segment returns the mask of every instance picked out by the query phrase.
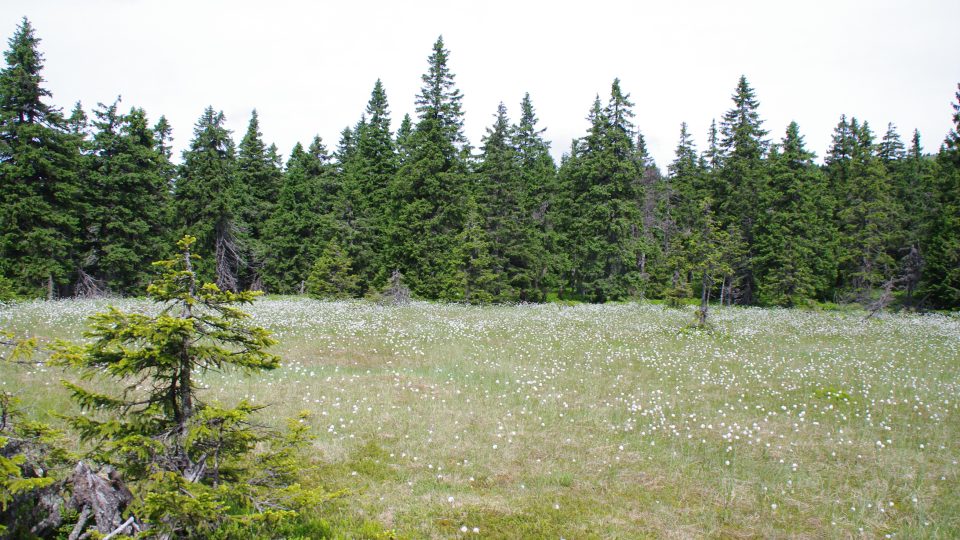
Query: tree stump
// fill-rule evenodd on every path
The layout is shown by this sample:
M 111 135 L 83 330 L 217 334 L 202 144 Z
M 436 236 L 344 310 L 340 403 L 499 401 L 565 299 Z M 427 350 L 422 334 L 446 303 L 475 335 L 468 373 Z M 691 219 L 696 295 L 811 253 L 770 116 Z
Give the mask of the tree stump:
M 81 511 L 80 518 L 69 539 L 74 540 L 80 538 L 86 526 L 86 522 L 93 517 L 97 529 L 100 533 L 107 534 L 114 532 L 123 523 L 122 512 L 134 498 L 116 471 L 110 467 L 105 467 L 99 474 L 95 472 L 84 462 L 80 461 L 75 468 L 72 479 L 73 494 L 69 502 L 70 507 Z

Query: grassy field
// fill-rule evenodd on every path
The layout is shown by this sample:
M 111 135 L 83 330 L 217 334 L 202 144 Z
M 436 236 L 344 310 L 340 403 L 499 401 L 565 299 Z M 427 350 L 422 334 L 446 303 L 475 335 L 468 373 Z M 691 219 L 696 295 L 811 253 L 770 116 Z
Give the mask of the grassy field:
M 233 373 L 204 375 L 207 399 L 232 403 L 243 397 L 267 405 L 263 415 L 276 424 L 304 409 L 313 413 L 322 478 L 332 489 L 347 488 L 351 494 L 329 509 L 332 519 L 362 529 L 365 522 L 377 522 L 407 538 L 960 538 L 960 317 L 881 314 L 864 322 L 864 313 L 726 308 L 713 311 L 713 332 L 686 329 L 694 312 L 639 304 L 559 306 L 476 307 L 420 303 L 390 308 L 364 302 L 328 303 L 288 298 L 261 300 L 249 309 L 257 323 L 274 330 L 285 367 L 254 378 Z M 79 338 L 86 316 L 106 307 L 106 301 L 64 301 L 0 307 L 0 325 L 42 336 Z M 19 391 L 30 414 L 41 417 L 71 407 L 58 381 L 65 375 L 56 369 L 3 367 L 0 389 Z M 121 309 L 153 309 L 146 301 L 118 300 Z

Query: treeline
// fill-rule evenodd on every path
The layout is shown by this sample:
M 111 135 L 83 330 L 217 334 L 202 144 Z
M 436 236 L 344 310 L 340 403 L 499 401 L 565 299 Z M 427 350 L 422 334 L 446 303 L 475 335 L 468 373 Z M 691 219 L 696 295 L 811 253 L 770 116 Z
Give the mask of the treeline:
M 924 152 L 917 131 L 906 144 L 891 124 L 881 137 L 865 122 L 842 116 L 822 167 L 815 162 L 795 122 L 779 137 L 764 130 L 754 91 L 741 76 L 729 112 L 712 125 L 704 148 L 698 150 L 685 124 L 681 126 L 675 157 L 664 176 L 648 154 L 628 95 L 615 79 L 607 100 L 596 99 L 589 111 L 590 129 L 556 165 L 528 94 L 513 122 L 503 104 L 476 150 L 464 136 L 462 103 L 441 37 L 434 45 L 416 104 L 416 118 L 405 116 L 394 131 L 385 89 L 378 80 L 358 123 L 345 129 L 332 152 L 318 136 L 305 146 L 298 143 L 286 159 L 263 139 L 255 111 L 238 145 L 224 126 L 224 115 L 209 106 L 199 119 L 179 165 L 171 162 L 171 127 L 163 117 L 151 125 L 143 109 L 100 104 L 89 117 L 79 103 L 68 116 L 50 104 L 41 79 L 42 59 L 33 28 L 25 18 L 9 42 L 0 90 L 0 295 L 49 296 L 137 293 L 151 277 L 144 264 L 164 254 L 171 240 L 188 233 L 198 238 L 202 274 L 227 290 L 254 289 L 283 294 L 308 292 L 331 297 L 360 296 L 381 290 L 397 271 L 414 294 L 422 298 L 472 302 L 539 302 L 555 297 L 599 302 L 633 298 L 712 297 L 726 303 L 796 305 L 814 301 L 900 301 L 910 306 L 949 308 L 960 306 L 960 104 L 954 104 L 956 126 L 935 156 Z

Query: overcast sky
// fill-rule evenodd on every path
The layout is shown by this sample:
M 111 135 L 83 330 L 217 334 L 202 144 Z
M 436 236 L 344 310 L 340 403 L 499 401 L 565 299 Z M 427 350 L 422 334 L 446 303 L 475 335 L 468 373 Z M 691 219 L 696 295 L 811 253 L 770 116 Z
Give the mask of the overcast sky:
M 710 120 L 724 115 L 739 76 L 744 73 L 757 94 L 766 129 L 778 140 L 791 120 L 798 121 L 809 148 L 822 157 L 841 113 L 868 120 L 880 137 L 892 121 L 906 141 L 919 128 L 927 151 L 936 151 L 951 126 L 951 105 L 960 77 L 960 0 L 863 1 L 809 0 L 804 2 L 695 0 L 627 1 L 362 1 L 316 2 L 270 1 L 0 0 L 0 33 L 9 39 L 23 15 L 34 23 L 46 61 L 44 77 L 55 104 L 68 111 L 78 99 L 88 109 L 122 94 L 124 107 L 142 106 L 154 121 L 163 113 L 172 122 L 177 154 L 190 140 L 194 123 L 207 104 L 224 111 L 237 140 L 243 135 L 252 109 L 257 108 L 266 142 L 275 142 L 286 157 L 296 141 L 308 141 L 318 133 L 332 150 L 343 127 L 357 123 L 377 78 L 384 80 L 395 130 L 404 113 L 411 113 L 433 43 L 442 34 L 450 54 L 449 65 L 464 96 L 467 136 L 476 147 L 501 100 L 515 121 L 523 93 L 529 92 L 557 157 L 588 129 L 585 118 L 597 93 L 605 101 L 615 76 L 635 102 L 636 121 L 661 169 L 671 162 L 681 123 L 686 120 L 702 150 Z

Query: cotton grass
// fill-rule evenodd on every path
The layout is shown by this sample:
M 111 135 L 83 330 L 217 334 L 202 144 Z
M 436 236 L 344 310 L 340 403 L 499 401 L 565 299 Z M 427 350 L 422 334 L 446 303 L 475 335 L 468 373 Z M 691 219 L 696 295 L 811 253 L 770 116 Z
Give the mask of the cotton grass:
M 957 462 L 960 457 L 960 320 L 955 316 L 882 314 L 865 321 L 862 313 L 746 308 L 715 309 L 713 332 L 685 330 L 694 312 L 644 304 L 562 306 L 536 305 L 482 307 L 420 303 L 390 307 L 360 301 L 324 303 L 300 298 L 263 299 L 248 308 L 255 322 L 274 331 L 285 366 L 253 379 L 234 372 L 198 374 L 209 398 L 231 402 L 243 398 L 268 406 L 263 413 L 275 424 L 305 408 L 319 437 L 316 448 L 332 486 L 348 488 L 353 494 L 339 511 L 384 523 L 412 537 L 551 537 L 555 538 L 773 536 L 820 537 L 954 537 L 960 535 L 960 489 Z M 50 338 L 80 338 L 85 317 L 106 307 L 105 300 L 20 303 L 0 308 L 0 325 Z M 64 374 L 39 366 L 4 369 L 1 388 L 44 388 L 22 396 L 33 414 L 70 406 L 57 382 Z M 150 303 L 127 299 L 110 301 L 125 310 L 153 311 Z

